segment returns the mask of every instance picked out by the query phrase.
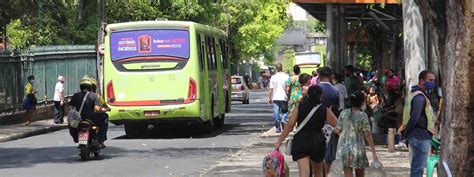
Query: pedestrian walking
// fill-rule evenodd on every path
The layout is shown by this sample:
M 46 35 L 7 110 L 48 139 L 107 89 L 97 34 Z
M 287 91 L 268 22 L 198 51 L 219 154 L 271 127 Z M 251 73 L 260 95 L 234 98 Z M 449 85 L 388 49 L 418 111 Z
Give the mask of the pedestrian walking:
M 23 109 L 26 110 L 25 115 L 25 124 L 26 126 L 30 126 L 32 121 L 32 118 L 36 109 L 37 100 L 35 96 L 35 95 L 37 92 L 34 88 L 35 77 L 32 75 L 31 75 L 27 77 L 27 79 L 28 81 L 25 87 L 25 97 L 23 100 Z
M 298 123 L 297 131 L 293 138 L 291 152 L 293 161 L 297 161 L 299 173 L 299 177 L 308 177 L 310 174 L 310 167 L 314 176 L 322 176 L 322 163 L 324 159 L 326 144 L 324 135 L 321 130 L 325 123 L 327 122 L 335 127 L 337 121 L 336 117 L 332 111 L 321 103 L 321 98 L 323 91 L 321 87 L 317 86 L 311 86 L 308 90 L 308 94 L 303 99 L 299 105 L 294 110 L 287 125 L 283 131 L 275 145 L 276 150 L 281 146 L 283 141 L 294 128 L 295 124 Z
M 434 132 L 434 118 L 435 120 L 433 109 L 429 100 L 429 97 L 426 92 L 436 88 L 435 76 L 433 72 L 429 70 L 424 70 L 419 75 L 419 80 L 418 85 L 412 87 L 411 92 L 412 99 L 408 99 L 409 103 L 405 104 L 403 120 L 403 124 L 399 131 L 400 132 L 404 130 L 404 136 L 408 139 L 411 150 L 411 166 L 410 177 L 419 177 L 423 176 L 423 172 L 425 167 L 430 147 L 430 141 Z
M 395 101 L 396 100 L 397 100 L 399 96 L 399 92 L 400 80 L 398 77 L 399 76 L 394 75 L 394 71 L 393 69 L 389 69 L 387 73 L 387 77 L 385 83 L 385 87 L 387 90 L 387 91 L 389 98 L 389 105 L 393 105 Z
M 322 104 L 327 107 L 331 108 L 332 112 L 334 112 L 336 116 L 339 116 L 339 93 L 336 87 L 331 84 L 332 78 L 332 72 L 331 68 L 327 67 L 322 67 L 319 71 L 319 85 L 323 91 L 322 100 Z M 325 134 L 327 145 L 324 162 L 325 170 L 328 171 L 332 162 L 335 159 L 338 137 L 339 136 L 333 133 L 334 126 L 326 123 L 323 129 L 323 133 Z
M 300 72 L 300 68 L 298 65 L 294 65 L 293 69 L 294 75 L 288 80 L 287 87 L 287 93 L 289 93 L 289 103 L 288 108 L 289 116 L 291 116 L 292 111 L 295 106 L 301 101 L 302 95 L 302 86 L 299 81 Z
M 318 73 L 316 70 L 312 72 L 311 86 L 312 85 L 317 85 L 318 83 Z
M 364 136 L 372 151 L 374 161 L 378 161 L 370 129 L 368 117 L 366 113 L 360 110 L 365 101 L 365 94 L 359 91 L 351 94 L 349 99 L 352 108 L 342 111 L 336 125 L 335 133 L 339 134 L 338 149 L 336 157 L 337 159 L 341 159 L 343 166 L 345 177 L 353 177 L 353 170 L 355 169 L 356 177 L 364 177 L 364 168 L 370 167 L 366 153 L 366 148 Z
M 355 72 L 355 68 L 351 65 L 347 65 L 346 67 L 345 65 L 346 74 L 345 85 L 347 89 L 348 95 L 350 95 L 354 93 L 363 89 L 363 85 L 359 78 L 359 77 Z
M 65 81 L 63 76 L 58 76 L 57 82 L 55 86 L 55 90 L 53 99 L 54 103 L 55 110 L 54 121 L 55 124 L 63 124 L 64 122 L 64 81 Z
M 337 90 L 338 90 L 339 96 L 339 110 L 341 110 L 345 108 L 345 105 L 346 101 L 348 98 L 347 90 L 345 86 L 342 82 L 344 81 L 344 79 L 342 75 L 336 73 L 335 75 L 334 73 L 333 83 L 334 83 Z
M 285 125 L 287 121 L 288 105 L 288 96 L 286 90 L 289 77 L 286 73 L 283 72 L 283 68 L 281 63 L 278 63 L 276 66 L 277 73 L 273 76 L 271 78 L 270 83 L 269 100 L 269 104 L 271 104 L 273 108 L 274 119 L 275 123 L 276 133 L 280 133 L 281 131 L 280 122 L 283 126 Z M 281 118 L 280 116 L 281 113 Z

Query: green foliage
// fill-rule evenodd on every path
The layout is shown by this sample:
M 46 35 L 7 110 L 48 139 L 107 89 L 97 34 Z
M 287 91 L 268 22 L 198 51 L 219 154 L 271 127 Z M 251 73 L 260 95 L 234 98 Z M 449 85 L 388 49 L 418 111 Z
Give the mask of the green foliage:
M 326 32 L 326 27 L 327 29 L 325 22 L 324 22 L 317 20 L 316 21 L 314 24 L 314 30 L 317 32 L 324 32 L 322 33 Z
M 165 18 L 169 20 L 175 20 L 192 21 L 216 27 L 228 32 L 230 46 L 233 50 L 231 56 L 233 60 L 258 58 L 263 56 L 269 61 L 273 60 L 275 51 L 274 42 L 283 32 L 288 22 L 286 11 L 286 4 L 282 1 L 260 0 L 140 0 L 106 0 L 105 15 L 105 22 L 109 24 L 123 22 L 153 20 L 160 18 Z M 6 0 L 8 5 L 4 13 L 6 18 L 9 46 L 13 48 L 27 48 L 32 45 L 82 44 L 95 44 L 97 40 L 98 18 L 98 0 L 62 0 L 44 1 L 22 0 Z M 21 12 L 17 9 L 26 9 Z
M 294 63 L 295 58 L 295 54 L 294 50 L 290 49 L 285 49 L 284 52 L 283 56 L 281 60 L 281 63 L 283 67 L 283 71 L 291 74 Z

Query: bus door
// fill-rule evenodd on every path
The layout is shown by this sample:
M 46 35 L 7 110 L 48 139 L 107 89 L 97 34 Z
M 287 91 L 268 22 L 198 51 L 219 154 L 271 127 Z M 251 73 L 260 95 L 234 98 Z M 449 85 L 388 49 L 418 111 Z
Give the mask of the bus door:
M 208 72 L 209 85 L 211 94 L 211 98 L 210 107 L 211 107 L 213 111 L 211 111 L 212 115 L 211 117 L 214 118 L 217 114 L 218 97 L 217 90 L 217 64 L 215 56 L 215 49 L 214 42 L 211 37 L 206 36 L 206 40 L 207 56 L 208 65 L 207 66 L 209 71 Z
M 209 78 L 209 70 L 207 66 L 209 65 L 207 58 L 207 50 L 206 43 L 204 35 L 200 34 L 197 35 L 198 52 L 199 56 L 200 78 L 200 98 L 201 102 L 200 103 L 201 105 L 200 114 L 205 116 L 201 117 L 202 118 L 206 119 L 209 117 L 210 113 L 208 108 L 210 107 L 210 96 L 209 89 L 210 91 Z
M 224 113 L 224 108 L 225 106 L 224 99 L 225 87 L 223 83 L 224 83 L 225 74 L 222 60 L 222 52 L 221 47 L 222 47 L 219 39 L 213 38 L 214 45 L 216 50 L 215 50 L 217 66 L 217 83 L 218 103 L 219 101 L 218 107 L 218 111 L 219 115 L 223 115 Z

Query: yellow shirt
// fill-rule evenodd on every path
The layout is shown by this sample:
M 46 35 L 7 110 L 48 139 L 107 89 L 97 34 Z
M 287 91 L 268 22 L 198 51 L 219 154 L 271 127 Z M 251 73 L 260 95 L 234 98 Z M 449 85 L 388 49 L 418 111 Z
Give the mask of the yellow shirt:
M 33 87 L 31 83 L 27 83 L 25 87 L 25 94 L 27 95 L 32 94 L 33 90 Z

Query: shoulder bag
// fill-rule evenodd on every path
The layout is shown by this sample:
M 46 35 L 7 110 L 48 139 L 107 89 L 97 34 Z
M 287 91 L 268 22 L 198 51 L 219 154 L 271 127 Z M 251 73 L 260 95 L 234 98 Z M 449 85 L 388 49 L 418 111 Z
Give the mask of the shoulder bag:
M 77 111 L 75 107 L 71 108 L 68 113 L 68 120 L 69 126 L 73 128 L 77 128 L 79 124 L 79 122 L 82 120 L 81 115 L 81 114 L 85 101 L 86 100 L 89 93 L 90 92 L 87 92 L 84 97 L 80 107 L 79 112 Z

